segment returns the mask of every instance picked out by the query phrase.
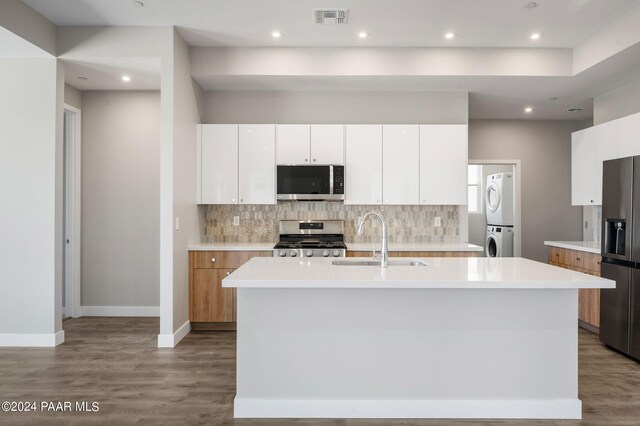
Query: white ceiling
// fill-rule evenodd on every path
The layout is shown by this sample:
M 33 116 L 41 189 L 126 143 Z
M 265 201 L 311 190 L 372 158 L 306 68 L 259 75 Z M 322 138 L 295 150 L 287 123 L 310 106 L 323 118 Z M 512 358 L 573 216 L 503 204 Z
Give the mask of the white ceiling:
M 144 0 L 145 7 L 137 7 L 132 0 L 22 0 L 57 25 L 175 25 L 191 46 L 418 46 L 513 47 L 573 47 L 618 17 L 640 4 L 639 0 L 537 0 L 538 8 L 525 9 L 526 0 L 236 0 Z M 348 25 L 316 25 L 312 20 L 312 8 L 349 8 Z M 453 31 L 458 35 L 449 42 L 442 37 L 445 31 Z M 541 40 L 533 42 L 527 37 L 534 31 L 542 33 Z M 273 30 L 281 31 L 284 36 L 276 41 L 270 35 Z M 357 37 L 358 31 L 368 31 L 369 37 L 363 40 Z
M 526 0 L 322 0 L 143 0 L 146 6 L 137 8 L 132 0 L 22 0 L 57 25 L 175 25 L 191 46 L 297 46 L 478 47 L 551 47 L 572 48 L 634 8 L 640 7 L 640 0 L 538 0 L 535 9 L 525 9 Z M 640 77 L 640 44 L 624 51 L 573 77 L 435 76 L 334 76 L 212 75 L 195 77 L 204 90 L 291 90 L 470 91 L 470 118 L 589 119 L 592 115 L 593 97 Z M 153 58 L 83 58 L 83 61 L 66 61 L 66 83 L 82 90 L 158 90 L 160 86 L 160 61 Z M 319 7 L 350 9 L 349 23 L 343 26 L 317 25 L 312 22 L 312 9 Z M 13 44 L 24 53 L 23 41 L 0 27 L 1 52 L 11 52 Z M 533 43 L 528 37 L 532 31 L 540 32 L 543 38 Z M 446 30 L 458 34 L 454 40 L 446 41 L 442 36 Z M 282 31 L 283 37 L 276 41 L 269 34 L 274 30 Z M 356 34 L 363 29 L 369 33 L 368 39 L 359 39 Z M 576 113 L 564 112 L 568 107 L 581 107 L 584 111 Z M 124 74 L 132 76 L 131 83 L 123 83 L 120 77 Z M 524 114 L 524 106 L 534 106 L 533 114 Z M 79 80 L 78 76 L 86 76 L 89 80 Z
M 65 82 L 70 85 L 80 90 L 160 90 L 161 74 L 161 63 L 160 58 L 92 58 L 85 61 L 76 61 L 64 60 L 65 68 Z M 123 75 L 129 76 L 131 80 L 127 83 L 122 80 Z M 78 79 L 82 76 L 88 79 Z

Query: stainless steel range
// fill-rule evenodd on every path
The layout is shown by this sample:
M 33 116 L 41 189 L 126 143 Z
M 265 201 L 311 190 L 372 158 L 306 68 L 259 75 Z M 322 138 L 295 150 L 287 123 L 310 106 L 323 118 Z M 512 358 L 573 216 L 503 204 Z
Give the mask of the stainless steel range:
M 279 222 L 279 241 L 274 248 L 274 256 L 283 257 L 344 257 L 346 254 L 346 246 L 344 242 L 344 221 L 340 220 L 284 220 Z

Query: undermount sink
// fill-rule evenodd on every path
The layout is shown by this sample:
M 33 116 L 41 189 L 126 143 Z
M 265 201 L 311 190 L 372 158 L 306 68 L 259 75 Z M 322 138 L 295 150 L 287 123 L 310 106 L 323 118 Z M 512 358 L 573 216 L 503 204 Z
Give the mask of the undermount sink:
M 380 260 L 375 260 L 336 260 L 332 262 L 333 265 L 340 266 L 375 266 L 380 267 Z M 428 266 L 425 262 L 419 260 L 409 259 L 394 259 L 388 261 L 388 266 Z

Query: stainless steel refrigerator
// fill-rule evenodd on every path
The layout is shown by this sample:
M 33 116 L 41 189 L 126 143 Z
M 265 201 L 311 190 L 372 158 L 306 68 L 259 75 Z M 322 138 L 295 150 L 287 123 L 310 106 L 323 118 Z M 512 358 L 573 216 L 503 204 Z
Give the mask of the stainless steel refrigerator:
M 602 256 L 601 271 L 602 276 L 616 281 L 616 289 L 602 289 L 600 303 L 600 341 L 640 361 L 640 156 L 604 161 L 603 166 L 602 230 L 601 252 Z

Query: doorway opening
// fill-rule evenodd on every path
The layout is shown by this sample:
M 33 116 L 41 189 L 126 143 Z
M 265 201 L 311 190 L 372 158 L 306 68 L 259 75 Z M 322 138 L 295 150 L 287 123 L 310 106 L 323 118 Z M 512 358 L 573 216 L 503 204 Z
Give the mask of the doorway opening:
M 81 260 L 81 112 L 78 108 L 65 104 L 64 109 L 64 122 L 63 126 L 64 138 L 63 195 L 63 269 L 63 285 L 62 308 L 63 318 L 75 318 L 81 316 L 80 306 Z
M 520 160 L 469 160 L 468 181 L 468 242 L 483 247 L 485 256 L 496 256 L 495 238 L 489 238 L 489 225 L 495 225 L 502 227 L 506 224 L 513 233 L 512 250 L 507 250 L 507 256 L 521 257 L 521 169 Z M 513 174 L 512 191 L 513 202 L 510 206 L 513 212 L 513 217 L 508 219 L 509 223 L 487 223 L 487 211 L 495 211 L 495 202 L 490 199 L 495 196 L 495 192 L 487 186 L 488 178 L 500 173 Z

